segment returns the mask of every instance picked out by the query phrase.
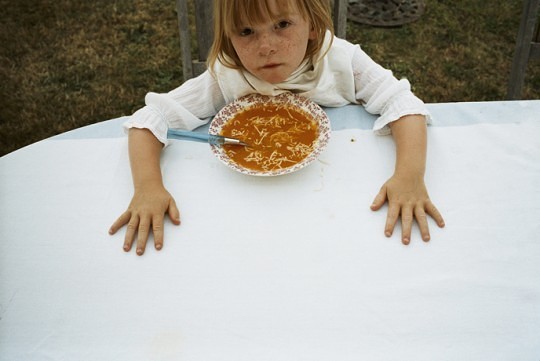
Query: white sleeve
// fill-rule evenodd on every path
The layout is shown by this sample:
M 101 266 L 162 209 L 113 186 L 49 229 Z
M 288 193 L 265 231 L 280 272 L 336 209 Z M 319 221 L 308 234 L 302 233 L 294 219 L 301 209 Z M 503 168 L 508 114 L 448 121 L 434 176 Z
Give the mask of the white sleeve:
M 355 80 L 355 84 L 356 98 L 364 105 L 366 110 L 370 113 L 380 115 L 374 124 L 373 129 L 377 134 L 390 134 L 390 129 L 388 124 L 406 115 L 420 114 L 425 116 L 428 124 L 431 123 L 431 117 L 424 103 L 412 93 L 410 83 L 405 79 L 399 80 L 395 78 L 390 70 L 385 69 L 370 58 L 370 57 L 358 47 L 352 58 L 352 63 Z
M 124 125 L 124 129 L 137 128 L 149 129 L 160 142 L 167 145 L 167 129 L 172 128 L 191 130 L 207 123 L 209 118 L 213 116 L 225 105 L 225 101 L 217 82 L 210 73 L 206 71 L 198 77 L 188 80 L 179 87 L 173 90 L 168 93 L 160 94 L 150 92 L 146 95 L 145 100 L 146 106 L 136 111 Z

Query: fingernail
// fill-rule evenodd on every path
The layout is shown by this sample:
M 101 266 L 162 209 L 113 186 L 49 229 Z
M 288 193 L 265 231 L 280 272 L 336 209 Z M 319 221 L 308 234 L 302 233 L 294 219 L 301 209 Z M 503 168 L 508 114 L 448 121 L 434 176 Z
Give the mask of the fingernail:
M 404 245 L 408 245 L 410 242 L 411 241 L 407 238 L 404 238 L 402 241 Z
M 385 234 L 386 237 L 390 237 L 391 236 L 391 232 L 390 231 L 386 231 Z
M 156 244 L 155 248 L 157 249 L 155 250 L 161 250 L 162 249 L 162 245 L 160 244 Z
M 138 248 L 136 252 L 139 256 L 143 254 L 143 250 L 139 248 Z

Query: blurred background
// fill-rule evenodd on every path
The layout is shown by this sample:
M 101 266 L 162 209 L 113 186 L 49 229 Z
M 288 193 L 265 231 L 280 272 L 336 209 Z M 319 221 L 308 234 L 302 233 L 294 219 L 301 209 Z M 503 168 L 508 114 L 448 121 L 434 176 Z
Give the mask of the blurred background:
M 30 0 L 16 1 L 0 0 L 0 156 L 39 140 L 79 127 L 132 113 L 144 104 L 144 96 L 148 91 L 166 92 L 182 84 L 182 68 L 175 1 L 151 0 Z M 384 27 L 348 21 L 347 39 L 360 45 L 375 61 L 392 70 L 398 78 L 405 77 L 411 81 L 415 93 L 426 102 L 496 101 L 505 100 L 509 74 L 522 8 L 522 0 L 487 1 L 483 0 L 425 0 L 423 13 L 416 21 L 398 26 Z M 522 99 L 540 99 L 540 61 L 529 65 Z

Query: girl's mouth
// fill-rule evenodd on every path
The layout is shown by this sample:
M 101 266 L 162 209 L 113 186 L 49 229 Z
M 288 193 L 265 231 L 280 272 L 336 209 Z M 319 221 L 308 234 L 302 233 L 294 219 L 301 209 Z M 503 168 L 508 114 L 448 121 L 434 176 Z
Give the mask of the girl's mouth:
M 281 65 L 282 64 L 274 63 L 268 63 L 270 64 L 265 64 L 263 67 L 263 69 L 272 69 L 277 67 Z

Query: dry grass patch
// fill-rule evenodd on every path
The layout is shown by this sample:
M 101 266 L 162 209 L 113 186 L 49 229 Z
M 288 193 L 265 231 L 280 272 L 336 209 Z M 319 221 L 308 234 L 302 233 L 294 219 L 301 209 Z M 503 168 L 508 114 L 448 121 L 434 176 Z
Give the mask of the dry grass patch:
M 22 2 L 0 0 L 0 44 L 0 156 L 36 141 L 71 129 L 131 113 L 143 105 L 144 96 L 148 91 L 165 92 L 181 84 L 182 74 L 175 2 L 151 0 L 97 0 L 90 2 L 70 0 L 26 0 Z M 349 23 L 348 39 L 359 43 L 377 61 L 393 70 L 398 76 L 410 78 L 417 94 L 427 102 L 504 100 L 521 8 L 521 0 L 514 0 L 493 4 L 478 0 L 463 0 L 457 5 L 440 0 L 426 0 L 426 13 L 416 22 L 402 27 L 385 29 Z M 540 99 L 540 63 L 530 65 L 523 95 L 526 99 Z

